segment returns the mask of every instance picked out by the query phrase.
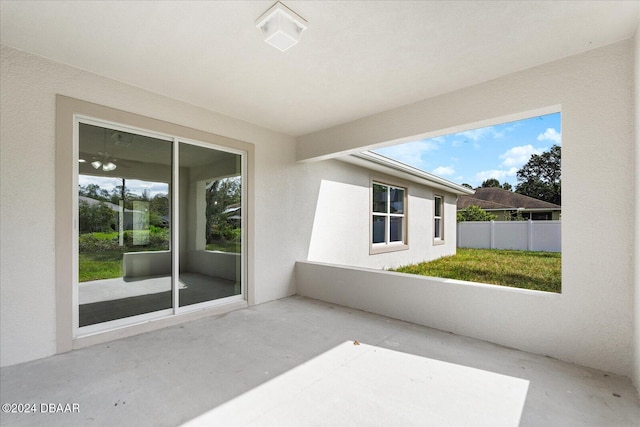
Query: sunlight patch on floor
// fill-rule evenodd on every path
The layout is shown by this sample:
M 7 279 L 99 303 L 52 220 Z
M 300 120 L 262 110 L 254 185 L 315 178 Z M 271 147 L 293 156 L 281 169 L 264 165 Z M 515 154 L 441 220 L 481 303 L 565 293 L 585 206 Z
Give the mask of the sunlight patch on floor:
M 241 426 L 270 425 L 289 426 L 312 425 L 421 425 L 455 426 L 466 425 L 518 426 L 527 394 L 529 381 L 481 370 L 350 341 L 346 342 L 262 385 L 184 424 L 189 427 L 212 425 Z

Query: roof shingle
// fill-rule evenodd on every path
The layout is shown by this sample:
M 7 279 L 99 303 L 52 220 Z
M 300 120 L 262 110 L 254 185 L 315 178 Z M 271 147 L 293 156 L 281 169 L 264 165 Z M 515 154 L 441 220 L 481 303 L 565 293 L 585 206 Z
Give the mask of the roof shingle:
M 472 205 L 478 206 L 483 209 L 517 209 L 521 208 L 528 209 L 539 209 L 560 210 L 561 206 L 509 191 L 494 187 L 483 187 L 475 189 L 475 195 L 463 195 L 458 197 L 457 208 L 458 210 L 466 208 Z

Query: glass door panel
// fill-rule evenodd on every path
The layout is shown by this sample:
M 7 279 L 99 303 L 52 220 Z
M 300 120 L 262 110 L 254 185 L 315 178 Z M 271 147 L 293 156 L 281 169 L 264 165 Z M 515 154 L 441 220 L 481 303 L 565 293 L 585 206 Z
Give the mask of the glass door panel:
M 78 286 L 79 326 L 81 327 L 167 309 L 172 307 L 170 236 L 171 232 L 170 185 L 172 173 L 172 142 L 84 123 L 79 123 L 78 223 L 79 235 L 78 248 L 79 282 Z
M 179 263 L 179 303 L 181 307 L 241 294 L 242 272 L 241 248 L 242 244 L 242 155 L 180 142 L 178 155 L 179 161 Z

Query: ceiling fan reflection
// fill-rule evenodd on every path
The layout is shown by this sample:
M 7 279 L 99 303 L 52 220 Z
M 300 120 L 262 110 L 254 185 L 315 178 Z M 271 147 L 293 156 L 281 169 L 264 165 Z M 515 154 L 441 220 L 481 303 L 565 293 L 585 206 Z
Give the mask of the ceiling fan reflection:
M 102 158 L 96 158 L 91 162 L 91 166 L 96 170 L 100 169 L 103 171 L 107 172 L 115 170 L 117 167 L 116 163 L 116 159 L 112 158 L 107 152 L 97 152 Z

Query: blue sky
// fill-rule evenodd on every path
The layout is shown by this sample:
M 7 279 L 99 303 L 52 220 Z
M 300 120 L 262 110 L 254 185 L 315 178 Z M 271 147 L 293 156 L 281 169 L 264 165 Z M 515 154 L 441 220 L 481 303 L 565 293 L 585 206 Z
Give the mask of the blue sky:
M 539 154 L 549 149 L 554 144 L 561 145 L 561 121 L 560 112 L 522 120 L 404 144 L 373 150 L 378 153 L 442 177 L 459 184 L 466 183 L 474 187 L 480 186 L 483 181 L 490 178 L 497 178 L 501 183 L 508 182 L 515 188 L 517 184 L 516 172 L 528 161 L 532 154 Z

